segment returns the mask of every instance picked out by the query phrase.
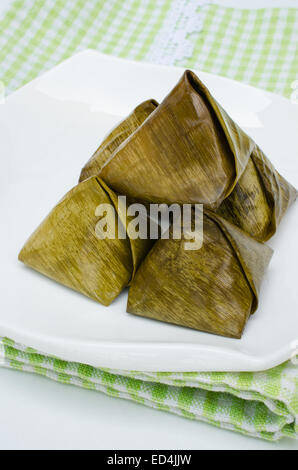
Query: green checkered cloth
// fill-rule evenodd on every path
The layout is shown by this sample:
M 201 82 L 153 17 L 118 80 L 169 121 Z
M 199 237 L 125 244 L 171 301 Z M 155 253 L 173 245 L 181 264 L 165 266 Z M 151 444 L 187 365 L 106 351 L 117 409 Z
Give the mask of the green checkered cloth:
M 78 51 L 88 48 L 93 48 L 105 53 L 131 59 L 184 66 L 222 75 L 288 96 L 292 93 L 291 85 L 298 77 L 298 9 L 243 9 L 227 8 L 212 4 L 207 0 L 125 0 L 42 0 L 17 0 L 0 19 L 0 77 L 9 93 Z
M 285 437 L 298 438 L 298 376 L 297 367 L 290 361 L 265 372 L 249 373 L 197 372 L 167 373 L 124 371 L 96 368 L 83 364 L 64 361 L 41 353 L 6 338 L 0 338 L 0 362 L 5 367 L 39 374 L 60 382 L 102 392 L 110 396 L 128 399 L 157 409 L 174 413 L 187 418 L 204 421 L 219 427 L 272 441 Z
M 80 50 L 93 48 L 105 53 L 137 60 L 195 68 L 233 78 L 290 97 L 298 81 L 298 9 L 261 9 L 257 10 L 226 8 L 212 4 L 207 0 L 77 0 L 17 0 L 0 18 L 0 91 L 11 92 Z M 4 338 L 0 339 L 0 364 L 6 367 L 41 374 L 57 381 L 103 392 L 113 396 L 124 398 L 189 418 L 205 421 L 220 427 L 270 440 L 277 440 L 284 436 L 298 438 L 298 366 L 290 361 L 265 372 L 251 373 L 152 373 L 99 369 L 83 364 L 66 362 L 43 354 Z

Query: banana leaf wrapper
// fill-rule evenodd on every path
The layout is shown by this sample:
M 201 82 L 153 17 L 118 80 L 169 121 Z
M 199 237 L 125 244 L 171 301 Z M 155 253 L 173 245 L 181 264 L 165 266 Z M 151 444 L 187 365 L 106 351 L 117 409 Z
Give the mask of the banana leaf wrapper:
M 230 196 L 225 199 L 217 211 L 218 214 L 222 216 L 248 233 L 257 240 L 264 242 L 268 240 L 275 234 L 280 223 L 287 211 L 297 198 L 297 190 L 279 174 L 270 161 L 264 154 L 260 148 L 256 145 L 249 160 L 246 168 Z
M 148 240 L 131 240 L 128 235 L 124 240 L 118 237 L 118 219 L 120 218 L 120 228 L 125 231 L 129 225 L 124 218 L 126 208 L 120 206 L 118 214 L 117 197 L 99 178 L 93 177 L 74 187 L 58 204 L 32 235 L 19 254 L 19 260 L 39 272 L 58 282 L 83 294 L 105 305 L 109 305 L 131 281 L 139 264 L 152 246 L 152 242 Z M 116 216 L 115 225 L 115 239 L 105 238 L 99 238 L 96 232 L 100 218 L 96 213 L 96 209 L 101 204 L 107 204 L 115 209 Z M 112 227 L 108 222 L 107 227 Z
M 229 116 L 194 73 L 186 71 L 177 85 L 145 122 L 119 147 L 105 164 L 100 175 L 112 188 L 135 199 L 149 202 L 172 203 L 202 203 L 208 208 L 218 210 L 219 214 L 248 233 L 259 241 L 265 241 L 271 238 L 287 210 L 297 197 L 297 190 L 280 175 L 258 146 Z
M 81 172 L 79 181 L 81 182 L 90 177 L 98 175 L 103 166 L 117 148 L 139 127 L 156 108 L 158 104 L 155 100 L 151 99 L 144 102 L 137 106 L 130 115 L 114 128 L 103 141 L 91 158 L 84 167 Z
M 112 188 L 122 194 L 126 194 L 135 199 L 158 203 L 201 203 L 212 209 L 218 208 L 222 201 L 232 192 L 238 177 L 244 170 L 252 150 L 253 145 L 246 135 L 241 133 L 235 124 L 214 100 L 207 89 L 192 72 L 186 71 L 176 86 L 158 107 L 146 120 L 114 153 L 101 170 L 101 178 Z
M 240 338 L 249 316 L 257 310 L 261 283 L 273 252 L 270 248 L 254 239 L 216 214 L 209 212 L 204 212 L 203 222 L 204 226 L 204 237 L 201 249 L 195 250 L 185 250 L 184 243 L 187 238 L 173 239 L 171 232 L 169 239 L 159 239 L 140 267 L 132 283 L 128 297 L 127 312 L 141 316 L 232 338 Z

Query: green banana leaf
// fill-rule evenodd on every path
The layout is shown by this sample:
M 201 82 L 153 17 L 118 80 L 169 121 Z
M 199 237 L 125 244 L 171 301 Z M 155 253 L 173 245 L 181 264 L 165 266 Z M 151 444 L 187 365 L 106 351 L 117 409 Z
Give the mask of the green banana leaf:
M 246 168 L 231 195 L 224 200 L 217 212 L 222 216 L 248 233 L 256 239 L 263 242 L 268 240 L 275 234 L 280 223 L 290 206 L 294 203 L 297 198 L 297 190 L 281 176 L 257 145 L 256 145 L 249 160 Z
M 186 71 L 177 85 L 157 108 L 114 152 L 106 161 L 99 175 L 114 190 L 135 200 L 164 203 L 201 203 L 212 209 L 260 241 L 266 241 L 275 233 L 278 225 L 287 210 L 297 197 L 297 190 L 280 175 L 255 143 L 228 115 L 212 96 L 208 90 L 193 72 Z
M 105 305 L 109 305 L 131 281 L 139 265 L 151 247 L 153 242 L 149 240 L 131 240 L 128 235 L 125 239 L 119 237 L 118 226 L 118 218 L 120 218 L 120 228 L 127 231 L 128 222 L 124 222 L 125 207 L 120 207 L 120 216 L 117 212 L 117 196 L 101 181 L 97 177 L 92 177 L 73 188 L 57 205 L 29 239 L 19 254 L 19 260 L 27 265 L 52 279 L 81 293 Z M 107 229 L 114 226 L 115 230 L 115 239 L 103 238 L 103 231 L 99 223 L 103 216 L 97 213 L 97 209 L 100 204 L 108 204 L 112 211 L 107 213 Z M 109 222 L 115 212 L 115 225 Z
M 117 149 L 101 170 L 101 178 L 116 191 L 134 198 L 151 202 L 170 203 L 201 203 L 214 209 L 230 194 L 236 183 L 238 173 L 242 173 L 246 165 L 253 147 L 247 136 L 239 133 L 227 115 L 222 115 L 217 104 L 208 91 L 191 72 L 186 71 L 176 86 L 158 107 L 134 133 Z M 232 149 L 241 147 L 239 158 L 235 160 Z M 230 137 L 229 141 L 224 134 L 228 131 Z M 222 122 L 218 121 L 220 115 Z
M 127 308 L 129 313 L 232 338 L 240 338 L 248 319 L 257 309 L 261 283 L 273 252 L 269 247 L 255 240 L 240 229 L 214 213 L 205 210 L 203 218 L 204 230 L 203 246 L 197 250 L 185 250 L 185 241 L 189 238 L 184 236 L 180 239 L 173 239 L 173 227 L 169 233 L 169 239 L 159 239 L 141 265 L 130 287 Z
M 104 140 L 91 158 L 84 167 L 81 172 L 79 181 L 81 182 L 92 176 L 97 176 L 103 166 L 113 153 L 146 119 L 156 108 L 158 104 L 154 99 L 143 102 L 134 109 L 131 114 L 113 129 Z

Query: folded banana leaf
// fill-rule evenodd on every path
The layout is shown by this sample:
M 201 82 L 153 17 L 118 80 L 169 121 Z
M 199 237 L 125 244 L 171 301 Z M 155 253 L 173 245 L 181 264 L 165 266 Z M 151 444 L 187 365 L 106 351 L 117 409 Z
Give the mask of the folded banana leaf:
M 272 255 L 272 249 L 256 241 L 244 232 L 216 214 L 205 211 L 203 219 L 204 229 L 203 246 L 197 250 L 185 250 L 185 237 L 180 240 L 173 239 L 171 230 L 168 239 L 159 239 L 139 268 L 130 288 L 127 307 L 129 313 L 232 338 L 240 338 L 250 315 L 256 311 L 261 282 Z
M 164 203 L 202 203 L 211 208 L 217 208 L 224 199 L 230 194 L 236 183 L 238 175 L 243 172 L 253 148 L 252 144 L 246 135 L 239 132 L 234 123 L 219 107 L 206 88 L 191 71 L 186 71 L 176 86 L 158 107 L 146 120 L 114 153 L 102 168 L 101 177 L 108 185 L 121 194 L 126 194 L 135 199 Z M 237 160 L 233 153 L 237 153 Z M 228 140 L 226 134 L 230 135 Z
M 103 166 L 117 148 L 139 127 L 156 108 L 158 104 L 155 100 L 151 99 L 144 102 L 137 106 L 130 115 L 114 128 L 104 140 L 91 158 L 84 167 L 81 172 L 79 181 L 81 182 L 92 176 L 97 176 Z
M 186 71 L 177 85 L 157 108 L 114 153 L 102 168 L 100 176 L 113 189 L 134 199 L 150 202 L 181 203 L 201 203 L 215 211 L 220 206 L 219 213 L 233 223 L 241 228 L 259 241 L 266 241 L 273 235 L 285 212 L 297 197 L 297 192 L 277 171 L 255 143 L 228 115 L 194 73 Z
M 297 198 L 297 190 L 281 176 L 257 145 L 256 145 L 252 152 L 246 168 L 230 196 L 225 199 L 217 211 L 222 216 L 248 233 L 256 239 L 262 242 L 269 240 L 275 233 L 284 215 Z
M 99 178 L 93 177 L 74 187 L 51 212 L 29 239 L 19 254 L 19 260 L 32 268 L 62 284 L 71 288 L 105 305 L 109 305 L 131 281 L 137 268 L 153 244 L 150 240 L 132 240 L 128 237 L 119 238 L 118 219 L 120 219 L 119 227 L 124 233 L 127 229 L 129 220 L 125 221 L 124 217 L 126 208 L 120 205 L 118 214 L 117 197 Z M 104 229 L 110 230 L 114 227 L 115 239 L 104 238 Z M 110 210 L 98 215 L 97 210 L 100 204 L 108 204 Z M 106 224 L 102 226 L 98 223 L 103 220 L 104 215 Z M 115 226 L 112 221 L 114 212 L 115 212 Z

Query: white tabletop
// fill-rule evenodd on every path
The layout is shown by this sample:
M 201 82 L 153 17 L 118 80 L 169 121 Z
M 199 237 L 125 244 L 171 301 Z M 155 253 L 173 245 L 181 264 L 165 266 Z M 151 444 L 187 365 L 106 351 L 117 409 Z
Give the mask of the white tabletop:
M 0 449 L 147 449 L 247 449 L 298 450 L 298 442 L 286 439 L 276 443 L 270 443 L 213 427 L 204 423 L 192 421 L 126 401 L 109 397 L 99 393 L 53 382 L 45 378 L 12 370 L 0 369 Z M 298 0 L 252 0 L 248 1 L 234 0 L 219 0 L 215 2 L 228 6 L 248 7 L 277 6 L 298 7 Z M 0 12 L 10 4 L 12 0 L 0 0 Z

